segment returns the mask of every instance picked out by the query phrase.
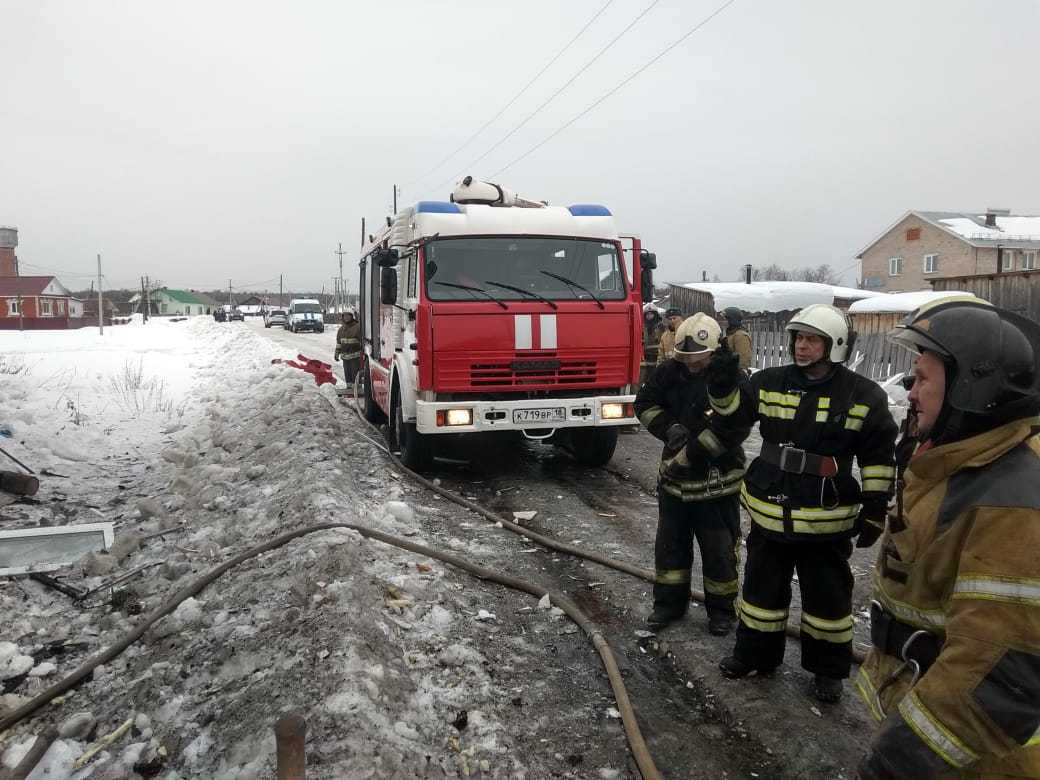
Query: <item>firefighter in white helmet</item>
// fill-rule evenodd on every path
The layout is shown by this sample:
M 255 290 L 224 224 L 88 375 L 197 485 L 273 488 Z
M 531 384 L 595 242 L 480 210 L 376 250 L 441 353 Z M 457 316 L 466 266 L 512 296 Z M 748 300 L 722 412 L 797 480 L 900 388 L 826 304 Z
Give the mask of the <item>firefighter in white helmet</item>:
M 653 628 L 661 628 L 685 615 L 689 602 L 694 536 L 701 552 L 709 632 L 718 636 L 731 633 L 734 622 L 734 603 L 738 589 L 737 554 L 740 542 L 738 494 L 746 460 L 740 443 L 747 437 L 751 425 L 719 427 L 708 398 L 712 379 L 717 374 L 727 377 L 737 370 L 737 356 L 720 344 L 721 330 L 714 318 L 700 312 L 683 321 L 676 330 L 673 356 L 657 366 L 637 395 L 635 407 L 639 419 L 651 434 L 664 442 L 658 481 L 659 519 L 655 547 L 656 580 L 653 589 L 654 605 L 647 621 Z
M 858 536 L 857 547 L 871 546 L 883 530 L 887 503 L 894 486 L 894 446 L 898 428 L 888 408 L 887 394 L 874 382 L 840 365 L 850 357 L 855 335 L 845 314 L 831 305 L 814 304 L 798 312 L 786 326 L 793 363 L 758 371 L 740 389 L 733 378 L 730 392 L 712 396 L 712 404 L 720 418 L 740 431 L 758 421 L 763 442 L 761 452 L 748 468 L 740 498 L 751 519 L 743 586 L 738 605 L 737 637 L 733 654 L 719 663 L 724 676 L 735 678 L 772 672 L 783 661 L 793 573 L 797 572 L 802 603 L 800 629 L 803 667 L 814 675 L 812 693 L 824 703 L 841 699 L 843 679 L 849 676 L 851 661 L 853 579 L 848 560 L 852 551 L 852 538 Z M 852 474 L 854 459 L 860 468 L 861 482 Z
M 354 383 L 360 362 L 361 350 L 361 329 L 353 307 L 346 309 L 341 316 L 341 324 L 337 333 L 337 340 L 334 359 L 343 363 L 345 381 L 348 387 Z

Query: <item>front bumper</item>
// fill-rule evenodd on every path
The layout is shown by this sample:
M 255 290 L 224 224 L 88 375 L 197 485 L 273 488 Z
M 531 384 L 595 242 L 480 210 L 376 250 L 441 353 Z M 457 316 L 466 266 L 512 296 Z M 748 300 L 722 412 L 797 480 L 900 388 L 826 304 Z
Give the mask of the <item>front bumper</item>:
M 573 398 L 503 401 L 429 402 L 420 400 L 416 402 L 417 432 L 426 434 L 482 432 L 509 430 L 564 429 L 638 425 L 638 419 L 634 416 L 615 418 L 603 418 L 603 404 L 620 404 L 631 411 L 636 395 L 612 395 Z M 523 421 L 515 421 L 514 412 L 520 410 L 549 410 L 564 409 L 562 419 Z M 469 409 L 472 414 L 472 425 L 438 425 L 438 412 Z

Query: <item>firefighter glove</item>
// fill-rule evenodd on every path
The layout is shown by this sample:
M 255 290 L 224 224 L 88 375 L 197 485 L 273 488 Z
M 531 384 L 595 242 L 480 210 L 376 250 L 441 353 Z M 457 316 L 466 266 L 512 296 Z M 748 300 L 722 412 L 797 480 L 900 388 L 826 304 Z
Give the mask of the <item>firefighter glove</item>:
M 737 388 L 741 374 L 739 367 L 739 355 L 733 351 L 723 342 L 715 351 L 706 369 L 706 378 L 710 395 L 716 398 L 722 398 L 728 396 Z
M 688 443 L 689 432 L 686 427 L 678 423 L 673 423 L 665 432 L 665 441 L 664 458 L 670 458 L 682 449 Z
M 856 543 L 856 548 L 870 548 L 885 531 L 885 518 L 886 514 L 884 504 L 874 505 L 875 504 L 865 505 L 859 514 L 858 521 L 859 532 Z

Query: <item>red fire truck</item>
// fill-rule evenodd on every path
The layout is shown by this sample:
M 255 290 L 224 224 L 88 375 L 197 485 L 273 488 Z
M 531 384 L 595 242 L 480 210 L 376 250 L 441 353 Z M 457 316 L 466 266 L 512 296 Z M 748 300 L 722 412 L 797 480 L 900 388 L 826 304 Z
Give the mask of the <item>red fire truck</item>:
M 390 443 L 409 467 L 422 470 L 431 464 L 435 437 L 445 434 L 509 431 L 565 447 L 583 465 L 604 465 L 614 454 L 619 427 L 637 425 L 633 409 L 642 355 L 642 303 L 652 292 L 651 269 L 657 266 L 654 254 L 644 251 L 637 237 L 619 235 L 610 211 L 602 205 L 548 206 L 466 177 L 448 201 L 422 201 L 387 218 L 387 225 L 363 247 L 360 263 L 360 313 L 363 347 L 359 394 L 370 422 L 388 421 Z

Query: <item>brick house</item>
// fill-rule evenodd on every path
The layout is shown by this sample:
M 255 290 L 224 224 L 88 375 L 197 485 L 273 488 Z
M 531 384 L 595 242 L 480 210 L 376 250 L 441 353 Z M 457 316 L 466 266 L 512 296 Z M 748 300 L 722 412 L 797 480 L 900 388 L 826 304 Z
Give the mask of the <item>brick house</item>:
M 931 280 L 947 277 L 1029 270 L 1040 268 L 1040 216 L 1012 215 L 1007 209 L 989 209 L 984 213 L 909 211 L 860 252 L 862 287 L 883 292 L 901 292 L 929 289 Z
M 9 329 L 23 327 L 54 329 L 80 327 L 83 314 L 83 302 L 74 297 L 54 276 L 0 276 L 0 329 Z

